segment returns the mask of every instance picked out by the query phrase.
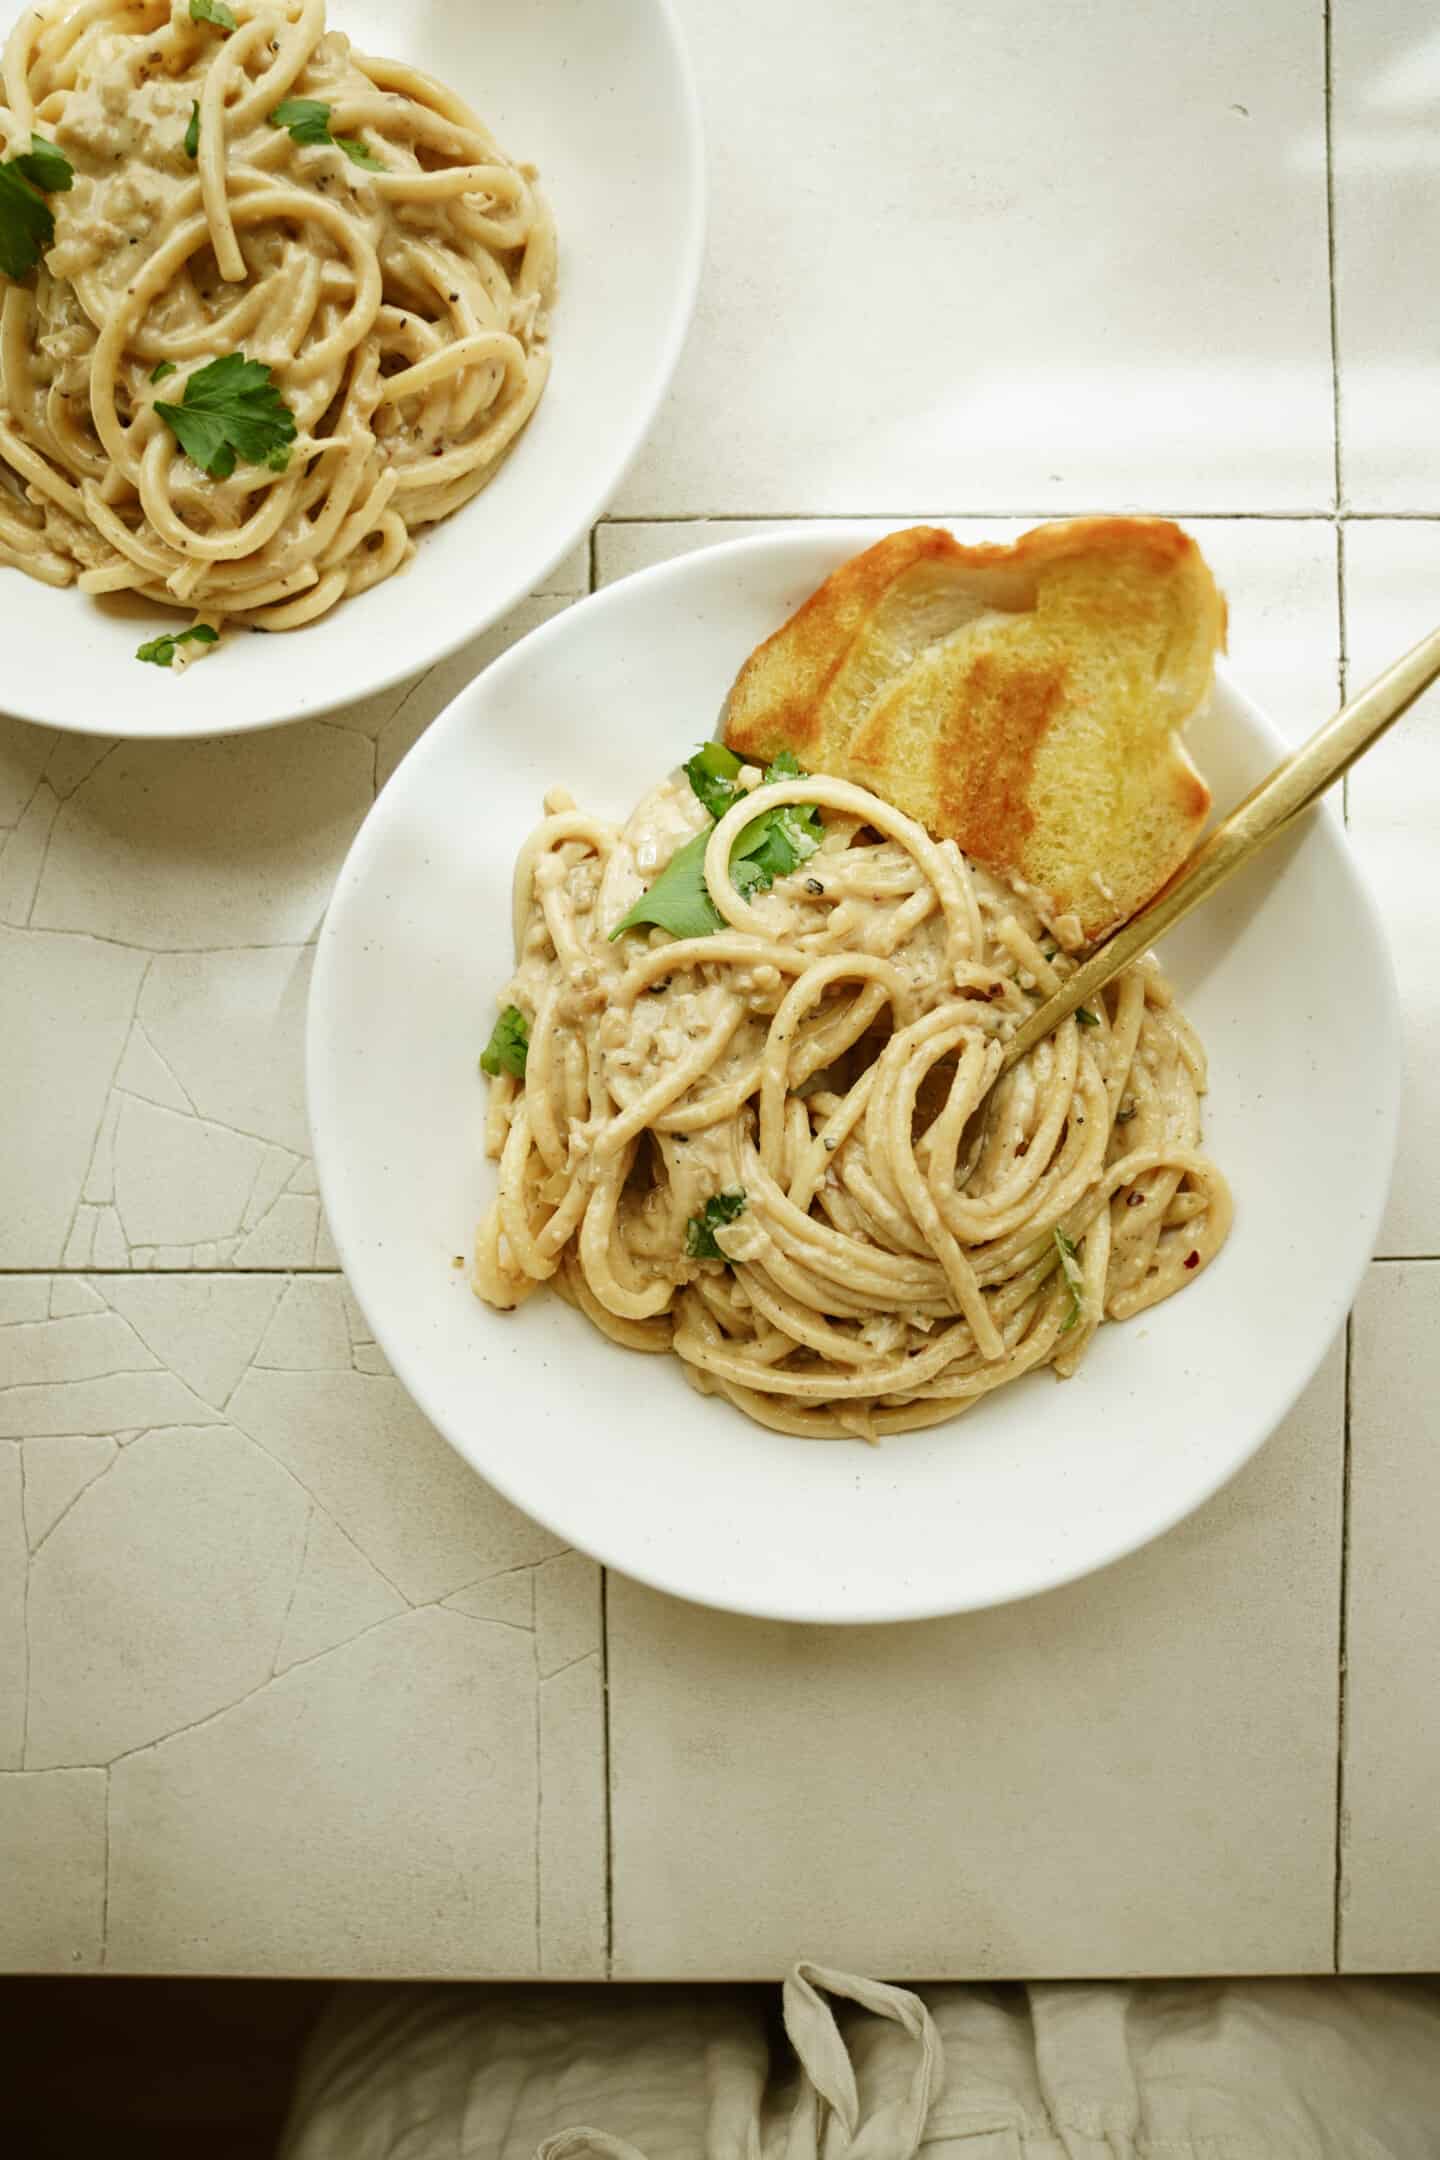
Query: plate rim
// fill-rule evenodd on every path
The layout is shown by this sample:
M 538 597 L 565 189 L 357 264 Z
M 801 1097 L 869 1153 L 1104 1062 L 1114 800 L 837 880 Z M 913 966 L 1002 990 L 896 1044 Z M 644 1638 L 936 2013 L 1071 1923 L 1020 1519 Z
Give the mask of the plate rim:
M 700 559 L 713 563 L 769 553 L 784 557 L 822 540 L 835 545 L 838 561 L 876 537 L 876 520 L 815 519 L 715 543 L 643 567 L 589 594 L 527 633 L 467 683 L 421 734 L 391 774 L 358 831 L 336 878 L 317 941 L 306 1012 L 304 1059 L 306 1107 L 320 1196 L 341 1269 L 396 1379 L 415 1406 L 473 1473 L 518 1509 L 600 1564 L 669 1597 L 743 1617 L 829 1627 L 905 1624 L 1021 1603 L 1101 1572 L 1162 1538 L 1206 1505 L 1248 1465 L 1287 1417 L 1326 1359 L 1347 1320 L 1373 1256 L 1394 1176 L 1402 1089 L 1403 1021 L 1393 951 L 1367 876 L 1340 821 L 1330 818 L 1331 837 L 1350 882 L 1352 898 L 1379 960 L 1375 987 L 1383 1036 L 1376 1059 L 1378 1163 L 1359 1216 L 1354 1258 L 1329 1299 L 1318 1349 L 1300 1366 L 1241 1454 L 1200 1479 L 1138 1535 L 1125 1532 L 1079 1563 L 1053 1569 L 1001 1595 L 936 1594 L 933 1588 L 911 1597 L 898 1575 L 887 1601 L 828 1611 L 803 1597 L 730 1597 L 694 1588 L 668 1574 L 663 1554 L 642 1567 L 567 1520 L 563 1494 L 554 1511 L 515 1489 L 503 1463 L 498 1474 L 451 1434 L 432 1401 L 426 1378 L 371 1305 L 351 1266 L 359 1226 L 346 1222 L 336 1122 L 315 1116 L 315 1104 L 325 1093 L 326 1024 L 347 902 L 359 889 L 382 827 L 380 804 L 410 766 L 420 767 L 448 732 L 464 724 L 463 710 L 485 684 L 524 670 L 537 646 L 568 634 L 575 617 L 632 601 L 637 584 L 657 589 L 682 579 Z M 1238 685 L 1222 660 L 1215 673 L 1278 760 L 1290 747 L 1266 712 Z
M 409 654 L 396 666 L 383 661 L 363 689 L 293 705 L 282 711 L 211 724 L 199 704 L 173 724 L 116 727 L 105 722 L 102 700 L 91 699 L 77 717 L 63 717 L 24 694 L 4 707 L 7 717 L 66 734 L 117 741 L 203 741 L 255 734 L 316 719 L 426 673 L 480 635 L 534 591 L 603 514 L 644 450 L 673 379 L 693 324 L 705 258 L 709 215 L 706 147 L 703 114 L 693 56 L 678 17 L 676 0 L 625 0 L 650 12 L 675 69 L 684 142 L 684 180 L 688 209 L 679 265 L 663 337 L 655 350 L 647 391 L 639 406 L 632 440 L 618 451 L 561 538 L 539 562 L 494 588 L 498 596 L 452 634 L 447 631 L 418 663 Z

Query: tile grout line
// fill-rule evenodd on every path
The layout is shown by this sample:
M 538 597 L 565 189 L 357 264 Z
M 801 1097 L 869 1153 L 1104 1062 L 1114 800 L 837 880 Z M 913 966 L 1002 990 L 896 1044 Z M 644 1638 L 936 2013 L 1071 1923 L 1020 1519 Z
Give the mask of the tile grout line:
M 0 1281 L 59 1278 L 69 1280 L 100 1279 L 143 1280 L 149 1278 L 208 1280 L 241 1280 L 272 1276 L 344 1280 L 344 1270 L 337 1265 L 288 1263 L 263 1265 L 154 1268 L 77 1266 L 66 1268 L 42 1263 L 27 1267 L 0 1267 Z M 1374 1253 L 1370 1258 L 1373 1265 L 1420 1265 L 1440 1263 L 1440 1251 Z M 29 1324 L 44 1325 L 43 1319 Z
M 604 1970 L 606 1980 L 613 1979 L 614 1945 L 614 1866 L 611 1727 L 611 1691 L 609 1641 L 609 1568 L 602 1565 L 600 1582 L 602 1731 L 602 1758 L 604 1789 L 605 1859 L 604 1905 Z
M 1332 387 L 1334 513 L 1337 519 L 1344 515 L 1343 464 L 1341 416 L 1342 405 L 1337 278 L 1336 203 L 1334 159 L 1334 81 L 1332 0 L 1324 0 L 1322 33 L 1325 160 L 1325 184 L 1330 346 Z
M 1337 592 L 1339 704 L 1343 706 L 1348 693 L 1348 627 L 1346 597 L 1346 549 L 1343 459 L 1342 398 L 1338 296 L 1335 169 L 1333 0 L 1324 0 L 1322 24 L 1328 310 L 1332 390 L 1333 478 Z M 1342 778 L 1340 798 L 1342 824 L 1349 826 L 1351 777 L 1348 771 Z
M 1332 1966 L 1337 1975 L 1343 1971 L 1343 1918 L 1345 1850 L 1345 1780 L 1348 1712 L 1348 1599 L 1352 1445 L 1352 1410 L 1354 1326 L 1353 1314 L 1346 1320 L 1343 1392 L 1342 1509 L 1339 1584 L 1337 1702 L 1335 1789 L 1335 1823 L 1332 1874 Z
M 1051 519 L 1106 515 L 1144 515 L 1196 521 L 1261 522 L 1335 521 L 1337 512 L 1334 501 L 1276 509 L 1227 510 L 1215 507 L 1178 508 L 1162 505 L 1050 502 L 1038 506 L 988 505 L 954 508 L 874 507 L 801 510 L 726 508 L 711 511 L 633 513 L 608 516 L 600 522 L 610 529 L 663 525 L 833 523 L 877 523 L 938 517 L 958 520 Z M 1440 507 L 1434 510 L 1349 512 L 1343 514 L 1380 519 L 1395 516 L 1440 519 Z

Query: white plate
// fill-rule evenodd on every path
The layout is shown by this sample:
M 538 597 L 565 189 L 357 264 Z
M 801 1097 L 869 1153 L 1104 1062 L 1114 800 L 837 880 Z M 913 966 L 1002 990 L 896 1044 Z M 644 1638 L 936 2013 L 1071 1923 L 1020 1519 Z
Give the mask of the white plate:
M 551 783 L 616 818 L 709 731 L 741 661 L 838 562 L 874 537 L 862 526 L 838 537 L 800 531 L 695 553 L 615 585 L 536 631 L 471 684 L 421 739 L 382 794 L 343 869 L 320 942 L 308 1019 L 308 1093 L 321 1188 L 342 1261 L 381 1346 L 423 1411 L 488 1481 L 575 1545 L 666 1592 L 748 1613 L 821 1623 L 910 1619 L 1004 1602 L 1084 1574 L 1154 1537 L 1198 1506 L 1252 1454 L 1298 1396 L 1342 1322 L 1372 1248 L 1392 1159 L 1398 1091 L 1398 1020 L 1390 957 L 1334 818 L 1317 815 L 1167 940 L 1164 957 L 1212 1058 L 1206 1142 L 1234 1185 L 1238 1216 L 1223 1256 L 1184 1293 L 1131 1323 L 1105 1327 L 1074 1380 L 1031 1375 L 952 1423 L 882 1444 L 804 1442 L 756 1428 L 726 1403 L 695 1396 L 672 1361 L 622 1352 L 544 1293 L 508 1317 L 481 1307 L 454 1266 L 493 1187 L 481 1150 L 483 1090 L 475 1066 L 510 966 L 510 867 Z M 1272 764 L 1283 747 L 1269 723 L 1224 679 L 1192 745 L 1224 808 Z
M 602 511 L 641 442 L 670 380 L 693 309 L 702 248 L 704 180 L 698 107 L 688 61 L 666 0 L 329 0 L 328 21 L 362 48 L 420 65 L 465 96 L 513 156 L 536 163 L 556 217 L 560 275 L 552 320 L 552 375 L 536 413 L 495 480 L 458 514 L 421 537 L 417 558 L 406 571 L 293 635 L 232 635 L 203 667 L 170 675 L 134 661 L 137 643 L 181 619 L 145 604 L 101 602 L 0 569 L 0 638 L 6 657 L 0 700 L 8 713 L 70 731 L 132 737 L 208 736 L 268 726 L 330 709 L 413 674 L 477 633 L 538 584 Z

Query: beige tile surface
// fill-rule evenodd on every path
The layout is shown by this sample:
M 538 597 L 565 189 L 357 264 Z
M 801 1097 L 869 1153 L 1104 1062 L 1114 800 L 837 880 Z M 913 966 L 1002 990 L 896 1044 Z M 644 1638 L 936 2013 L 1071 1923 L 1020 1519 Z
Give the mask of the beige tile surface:
M 338 867 L 377 789 L 432 718 L 487 661 L 587 587 L 589 549 L 581 548 L 537 596 L 416 682 L 316 722 L 211 742 L 112 743 L 57 735 L 0 717 L 0 1033 L 5 1121 L 27 1144 L 0 1149 L 0 1268 L 267 1268 L 334 1264 L 309 1160 L 300 1046 L 312 948 Z
M 1327 1970 L 1331 1966 L 1344 1358 L 1338 1344 L 1294 1414 L 1235 1483 L 1181 1530 L 1090 1581 L 1011 1608 L 914 1627 L 824 1631 L 750 1622 L 685 1607 L 612 1576 L 609 1585 L 615 1970 L 619 1976 L 775 1976 L 796 1957 L 907 1976 Z
M 1397 1170 L 1378 1248 L 1383 1255 L 1440 1253 L 1440 1126 L 1436 1117 L 1436 1074 L 1440 1067 L 1440 893 L 1435 874 L 1437 775 L 1440 770 L 1440 690 L 1432 690 L 1348 777 L 1349 832 L 1382 912 L 1399 983 L 1404 1021 L 1404 1086 Z M 1440 521 L 1380 520 L 1347 523 L 1344 536 L 1349 685 L 1356 690 L 1440 620 Z
M 1340 1954 L 1349 1971 L 1434 1971 L 1440 1967 L 1440 1577 L 1435 1558 L 1435 1524 L 1440 1515 L 1440 1360 L 1440 1262 L 1375 1265 L 1354 1315 L 1348 1570 L 1347 1670 Z
M 96 1970 L 102 1962 L 106 1847 L 106 1779 L 104 1771 L 0 1772 L 0 1969 L 9 1972 L 76 1972 Z
M 490 1492 L 423 1421 L 388 1373 L 339 1277 L 188 1273 L 0 1277 L 0 1840 L 11 1863 L 0 1903 L 0 1961 L 67 1970 L 75 1956 L 110 1969 L 473 1974 L 596 1973 L 605 1943 L 604 1764 L 598 1570 Z M 79 1848 L 98 1807 L 98 1870 Z M 70 1874 L 53 1898 L 43 1880 L 63 1864 Z M 26 1886 L 7 1911 L 13 1871 Z
M 1333 8 L 1333 117 L 1336 299 L 1340 374 L 1341 468 L 1345 499 L 1358 510 L 1440 510 L 1440 447 L 1433 424 L 1433 357 L 1440 339 L 1440 294 L 1432 271 L 1440 239 L 1440 70 L 1433 9 L 1423 0 L 1344 0 Z
M 1322 20 L 1308 0 L 1218 0 L 1199 18 L 1164 7 L 1057 9 L 1044 0 L 958 11 L 944 0 L 795 0 L 780 9 L 761 0 L 680 0 L 706 110 L 711 194 L 709 248 L 697 319 L 672 395 L 618 499 L 624 514 L 887 512 L 925 499 L 996 510 L 1146 503 L 1192 509 L 1325 508 L 1333 499 Z
M 1229 668 L 1235 680 L 1291 738 L 1300 739 L 1336 706 L 1339 686 L 1339 629 L 1336 533 L 1330 520 L 1187 517 L 1184 521 L 1206 554 L 1229 604 Z M 729 541 L 794 530 L 790 523 L 776 520 L 705 518 L 676 522 L 601 523 L 596 532 L 596 582 L 603 585 L 677 555 Z M 864 521 L 874 540 L 907 524 L 933 522 L 950 527 L 963 542 L 1010 542 L 1035 521 L 1028 519 L 976 518 L 945 511 L 931 501 L 906 516 Z M 821 531 L 832 521 L 818 520 Z

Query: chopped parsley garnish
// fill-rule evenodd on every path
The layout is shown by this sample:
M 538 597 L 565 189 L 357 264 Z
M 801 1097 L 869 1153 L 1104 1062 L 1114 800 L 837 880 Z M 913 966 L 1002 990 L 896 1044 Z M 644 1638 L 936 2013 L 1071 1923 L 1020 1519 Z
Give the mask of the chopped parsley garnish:
M 718 821 L 732 806 L 741 791 L 736 784 L 742 761 L 722 743 L 707 740 L 683 768 L 697 797 L 711 816 Z
M 823 831 L 817 806 L 784 804 L 760 814 L 743 828 L 730 853 L 730 873 L 735 888 L 747 899 L 800 867 L 820 847 Z M 704 937 L 725 927 L 705 885 L 703 867 L 710 834 L 705 830 L 686 843 L 611 933 L 612 941 L 628 930 L 654 924 L 677 937 Z M 744 792 L 734 785 L 741 761 L 723 745 L 707 741 L 684 768 L 696 795 L 717 822 Z M 764 783 L 807 777 L 793 753 L 785 751 L 765 770 Z
M 134 656 L 139 660 L 167 668 L 172 667 L 177 647 L 187 642 L 195 642 L 211 646 L 218 641 L 218 632 L 210 625 L 198 623 L 182 631 L 164 634 L 141 645 Z
M 718 1192 L 705 1203 L 699 1215 L 687 1220 L 685 1250 L 688 1257 L 698 1259 L 726 1259 L 714 1237 L 715 1228 L 733 1223 L 743 1213 L 747 1204 L 747 1197 L 743 1188 L 735 1187 Z
M 223 0 L 189 0 L 189 16 L 193 23 L 208 23 L 228 34 L 238 28 L 237 19 Z
M 785 804 L 764 813 L 743 830 L 731 856 L 731 876 L 738 890 L 745 896 L 770 887 L 776 877 L 791 873 L 819 849 L 824 834 L 817 806 Z M 767 772 L 766 780 L 781 777 L 772 766 Z
M 13 163 L 0 164 L 0 270 L 13 281 L 26 277 L 54 237 L 54 219 L 43 198 L 24 177 Z
M 355 165 L 374 171 L 386 171 L 384 161 L 374 154 L 360 138 L 332 137 L 334 145 Z
M 213 478 L 225 479 L 233 472 L 237 458 L 283 472 L 289 461 L 289 446 L 297 432 L 294 417 L 275 389 L 270 367 L 232 352 L 189 375 L 180 404 L 157 401 L 154 409 L 164 420 L 184 452 Z
M 296 143 L 314 146 L 332 146 L 341 150 L 352 163 L 373 170 L 386 171 L 384 163 L 360 139 L 334 136 L 330 130 L 331 105 L 322 101 L 305 98 L 283 100 L 269 115 L 270 124 L 287 130 Z
M 479 1062 L 482 1071 L 495 1077 L 503 1072 L 519 1079 L 524 1078 L 529 1044 L 528 1025 L 518 1008 L 510 1004 L 502 1010 Z
M 67 191 L 73 185 L 73 168 L 58 147 L 32 132 L 30 150 L 0 164 L 0 272 L 15 281 L 27 276 L 54 238 L 54 219 L 44 194 Z
M 1076 1245 L 1058 1226 L 1053 1234 L 1061 1271 L 1071 1300 L 1071 1310 L 1060 1331 L 1062 1334 L 1070 1332 L 1084 1317 L 1084 1281 L 1078 1262 Z
M 169 360 L 163 359 L 156 364 L 150 375 L 149 379 L 151 383 L 158 383 L 170 374 L 176 372 L 176 364 Z
M 193 160 L 198 156 L 200 124 L 200 107 L 198 101 L 192 101 L 191 113 L 183 138 L 184 154 Z
M 68 192 L 73 184 L 73 167 L 60 149 L 37 133 L 31 132 L 31 151 L 19 155 L 10 162 L 36 188 L 45 193 Z
M 1081 1026 L 1094 1028 L 1100 1025 L 1099 1018 L 1082 1006 L 1076 1008 L 1075 1015 L 1077 1021 Z
M 629 930 L 654 925 L 681 939 L 707 936 L 724 928 L 724 920 L 710 898 L 702 870 L 710 836 L 709 828 L 693 836 L 676 853 L 645 893 L 633 904 L 611 934 L 611 942 Z
M 330 105 L 321 101 L 304 98 L 283 100 L 269 115 L 269 125 L 286 129 L 297 143 L 323 145 L 330 141 L 329 125 Z

